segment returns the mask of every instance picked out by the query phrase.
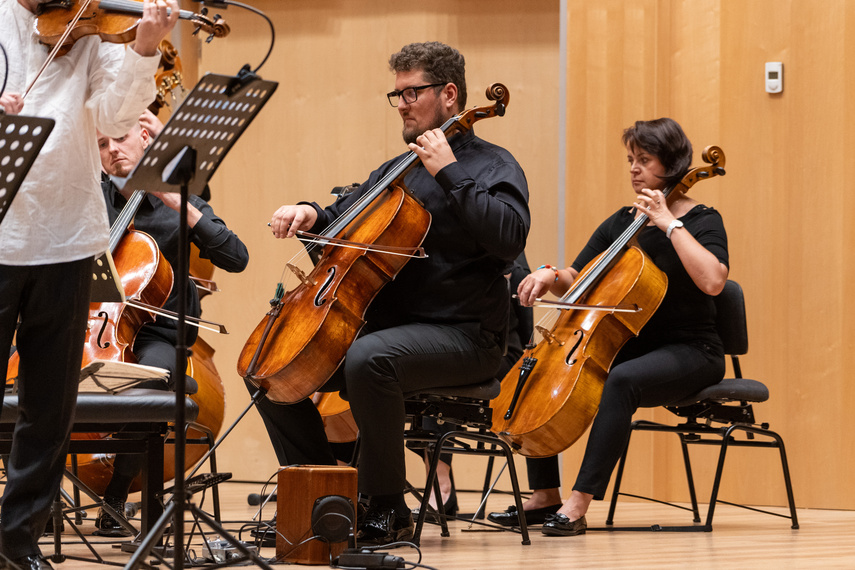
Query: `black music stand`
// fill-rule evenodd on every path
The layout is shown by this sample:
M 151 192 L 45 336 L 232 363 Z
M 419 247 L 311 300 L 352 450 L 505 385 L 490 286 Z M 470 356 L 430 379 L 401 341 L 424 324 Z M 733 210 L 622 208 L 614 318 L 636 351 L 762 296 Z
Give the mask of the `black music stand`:
M 0 110 L 0 224 L 4 218 L 26 175 L 55 125 L 54 119 L 14 115 L 7 115 Z
M 225 566 L 250 560 L 260 567 L 270 570 L 270 566 L 222 528 L 217 522 L 194 504 L 187 502 L 183 466 L 185 462 L 185 375 L 187 348 L 185 338 L 189 256 L 189 246 L 187 222 L 187 202 L 190 192 L 199 195 L 228 152 L 274 92 L 279 83 L 261 80 L 256 75 L 236 77 L 208 74 L 200 80 L 149 147 L 128 178 L 113 181 L 120 189 L 127 186 L 148 191 L 175 191 L 178 185 L 181 195 L 179 242 L 179 255 L 176 280 L 178 291 L 178 313 L 175 388 L 176 399 L 175 436 L 175 458 L 176 472 L 173 500 L 124 568 L 131 570 L 137 568 L 161 538 L 170 520 L 174 517 L 175 550 L 173 568 L 180 570 L 184 567 L 184 512 L 189 510 L 197 522 L 201 520 L 243 555 L 219 566 Z M 168 564 L 161 555 L 155 554 L 163 563 Z

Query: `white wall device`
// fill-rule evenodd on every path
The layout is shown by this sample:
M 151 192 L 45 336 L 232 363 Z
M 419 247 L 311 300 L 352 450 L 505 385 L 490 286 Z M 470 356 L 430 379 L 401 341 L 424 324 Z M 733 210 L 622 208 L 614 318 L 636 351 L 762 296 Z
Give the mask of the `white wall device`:
M 765 62 L 765 89 L 767 93 L 781 93 L 783 88 L 783 66 L 782 62 Z

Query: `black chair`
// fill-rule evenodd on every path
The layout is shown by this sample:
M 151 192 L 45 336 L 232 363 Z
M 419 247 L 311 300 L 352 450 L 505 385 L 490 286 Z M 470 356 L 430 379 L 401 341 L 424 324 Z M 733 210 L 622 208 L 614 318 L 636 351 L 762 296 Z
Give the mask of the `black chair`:
M 175 418 L 175 393 L 146 389 L 130 389 L 120 394 L 79 393 L 72 433 L 120 432 L 128 438 L 72 439 L 68 453 L 143 453 L 147 457 L 142 475 L 142 512 L 139 532 L 143 537 L 153 527 L 163 509 L 158 497 L 163 488 L 164 439 L 170 430 L 169 423 Z M 7 454 L 11 451 L 12 436 L 18 413 L 18 398 L 16 394 L 6 394 L 0 412 L 0 454 Z M 115 513 L 67 469 L 66 477 L 92 500 L 94 505 L 81 506 L 79 500 L 71 500 L 74 505 L 70 509 L 54 513 L 54 528 L 60 529 L 62 518 L 71 523 L 68 512 L 77 513 L 91 506 L 100 506 L 108 509 L 112 515 L 134 532 L 135 528 L 124 520 L 124 513 Z M 199 411 L 197 404 L 188 398 L 185 407 L 185 415 L 188 421 L 194 421 Z M 56 533 L 52 560 L 59 562 L 70 557 L 62 556 L 58 532 Z M 74 523 L 71 527 L 81 540 L 86 540 Z M 90 545 L 89 549 L 99 563 L 104 561 Z
M 489 431 L 492 425 L 492 410 L 489 402 L 500 394 L 500 382 L 496 378 L 488 381 L 466 386 L 432 388 L 405 397 L 405 409 L 411 423 L 411 429 L 405 431 L 405 437 L 408 447 L 417 449 L 422 446 L 427 451 L 430 463 L 412 542 L 419 544 L 420 536 L 429 510 L 436 513 L 441 529 L 441 536 L 450 536 L 436 475 L 437 467 L 442 453 L 487 456 L 492 463 L 493 457 L 502 457 L 506 459 L 511 483 L 518 513 L 523 511 L 522 498 L 511 449 L 508 444 Z M 421 429 L 422 418 L 432 418 L 442 425 L 452 425 L 458 429 L 439 434 Z M 527 526 L 523 517 L 519 529 L 522 539 L 522 544 L 529 545 L 530 541 Z M 437 504 L 436 510 L 429 506 L 430 490 L 432 488 Z M 504 530 L 512 530 L 506 527 L 495 527 Z
M 620 495 L 648 500 L 687 510 L 691 510 L 686 507 L 650 498 L 619 492 L 629 447 L 629 440 L 619 463 L 606 525 L 608 530 L 651 530 L 658 531 L 711 532 L 716 503 L 722 503 L 784 518 L 789 518 L 793 529 L 799 529 L 791 481 L 783 439 L 765 423 L 756 424 L 752 403 L 766 401 L 770 395 L 766 386 L 758 381 L 743 378 L 738 357 L 747 353 L 748 344 L 744 297 L 741 287 L 735 281 L 728 281 L 724 290 L 716 299 L 717 316 L 716 325 L 724 346 L 724 351 L 731 359 L 734 377 L 726 379 L 666 408 L 686 421 L 677 425 L 667 425 L 643 420 L 633 421 L 632 432 L 642 431 L 676 433 L 680 440 L 691 501 L 694 525 L 686 526 L 613 527 L 614 513 Z M 731 447 L 763 447 L 779 449 L 789 508 L 790 516 L 724 501 L 718 497 L 727 450 Z M 688 449 L 688 445 L 710 445 L 719 447 L 719 456 L 705 523 L 701 523 Z

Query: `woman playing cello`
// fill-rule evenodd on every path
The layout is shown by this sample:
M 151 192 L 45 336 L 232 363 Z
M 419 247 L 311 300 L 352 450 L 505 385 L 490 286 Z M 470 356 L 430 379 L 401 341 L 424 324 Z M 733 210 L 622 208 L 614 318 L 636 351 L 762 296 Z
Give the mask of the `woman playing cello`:
M 716 331 L 713 297 L 721 292 L 728 277 L 728 256 L 726 232 L 720 214 L 681 193 L 664 198 L 663 190 L 680 181 L 688 170 L 692 159 L 692 146 L 679 125 L 669 117 L 650 121 L 639 121 L 623 133 L 635 199 L 633 206 L 622 208 L 601 224 L 570 267 L 561 269 L 544 266 L 524 279 L 518 289 L 520 302 L 527 306 L 548 291 L 560 296 L 565 293 L 588 262 L 611 245 L 636 217 L 646 215 L 651 220 L 638 236 L 639 245 L 668 279 L 667 293 L 658 309 L 637 337 L 629 340 L 615 358 L 605 383 L 598 412 L 592 426 L 583 460 L 571 494 L 555 515 L 548 516 L 542 531 L 546 535 L 565 536 L 581 534 L 586 531 L 585 515 L 591 500 L 603 498 L 612 472 L 629 436 L 632 415 L 637 408 L 665 405 L 720 381 L 725 367 L 722 346 Z M 537 490 L 530 501 L 534 504 L 554 504 L 558 489 Z

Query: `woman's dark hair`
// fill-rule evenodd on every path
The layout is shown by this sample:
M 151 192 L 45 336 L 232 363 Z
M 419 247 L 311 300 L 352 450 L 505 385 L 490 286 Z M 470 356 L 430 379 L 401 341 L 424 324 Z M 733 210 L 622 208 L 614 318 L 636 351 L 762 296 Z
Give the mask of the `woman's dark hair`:
M 669 118 L 662 118 L 648 121 L 639 121 L 624 131 L 622 138 L 624 145 L 634 149 L 640 149 L 657 157 L 665 169 L 664 182 L 670 186 L 680 181 L 688 171 L 692 161 L 693 151 L 691 143 L 677 122 Z

